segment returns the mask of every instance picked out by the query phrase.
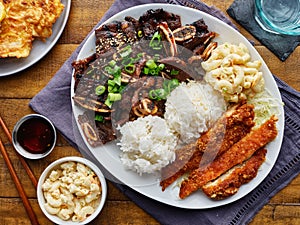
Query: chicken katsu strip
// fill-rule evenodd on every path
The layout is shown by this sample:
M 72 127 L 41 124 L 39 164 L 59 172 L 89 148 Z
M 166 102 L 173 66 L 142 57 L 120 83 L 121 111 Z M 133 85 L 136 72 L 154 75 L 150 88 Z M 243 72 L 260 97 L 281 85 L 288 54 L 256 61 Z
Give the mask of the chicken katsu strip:
M 239 164 L 251 157 L 254 153 L 256 151 L 274 139 L 277 135 L 276 123 L 277 119 L 274 115 L 272 117 L 258 128 L 253 130 L 242 139 L 238 142 L 233 145 L 229 150 L 225 152 L 214 160 L 211 164 L 206 167 L 193 170 L 187 179 L 183 181 L 180 188 L 179 197 L 183 199 L 192 193 L 200 188 L 208 182 L 215 179 L 227 171 L 234 166 Z
M 253 120 L 254 116 L 253 106 L 248 104 L 241 105 L 237 105 L 228 110 L 213 126 L 210 130 L 205 133 L 195 142 L 183 147 L 176 151 L 176 157 L 175 161 L 162 169 L 161 174 L 162 180 L 160 184 L 163 191 L 178 178 L 184 174 L 198 168 L 200 165 L 203 166 L 211 162 L 216 156 L 221 154 L 242 138 L 248 133 L 249 133 L 254 124 Z
M 188 145 L 180 149 L 180 152 L 186 151 L 186 153 L 179 156 L 181 154 L 176 154 L 176 158 L 174 162 L 161 169 L 161 180 L 160 184 L 162 188 L 162 192 L 163 191 L 171 184 L 176 180 L 187 172 L 189 171 L 196 166 L 196 168 L 198 167 L 203 154 L 202 152 L 197 149 L 197 144 L 196 142 Z
M 225 134 L 221 141 L 220 139 L 213 141 L 210 144 L 206 143 L 206 147 L 208 144 L 209 146 L 205 153 L 198 148 L 197 147 L 197 143 L 188 145 L 188 148 L 184 148 L 185 150 L 189 150 L 193 151 L 192 155 L 189 159 L 185 159 L 178 162 L 177 160 L 176 164 L 177 166 L 182 165 L 182 167 L 176 170 L 175 165 L 171 170 L 163 169 L 162 172 L 162 177 L 167 177 L 161 181 L 160 186 L 161 184 L 163 192 L 167 187 L 184 174 L 200 167 L 206 166 L 209 163 L 216 157 L 225 151 L 229 149 L 232 145 L 238 141 L 248 133 L 250 132 L 251 127 L 250 127 L 243 124 L 238 126 L 233 127 L 226 130 L 226 134 Z M 222 142 L 221 148 L 217 146 Z M 215 152 L 216 148 L 220 152 Z M 225 131 L 222 129 L 222 134 Z M 188 156 L 188 153 L 183 155 Z M 172 169 L 174 172 L 172 173 Z M 215 146 L 215 148 L 212 147 Z
M 265 160 L 265 155 L 266 157 L 267 149 L 261 148 L 254 153 L 252 157 L 241 164 L 237 165 L 221 176 L 215 180 L 209 182 L 202 187 L 202 191 L 209 197 L 213 199 L 219 200 L 234 195 L 239 189 L 242 185 L 249 182 L 254 178 L 255 178 L 260 167 Z

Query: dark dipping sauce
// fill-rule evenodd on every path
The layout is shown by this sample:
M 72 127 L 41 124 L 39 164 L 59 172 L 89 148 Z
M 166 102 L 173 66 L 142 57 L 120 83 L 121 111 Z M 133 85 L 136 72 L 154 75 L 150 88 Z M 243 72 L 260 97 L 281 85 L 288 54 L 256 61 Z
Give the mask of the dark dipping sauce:
M 37 154 L 41 154 L 46 152 L 51 149 L 52 145 L 54 144 L 54 140 L 55 136 L 54 131 L 51 125 L 45 120 L 41 118 L 30 118 L 22 123 L 19 128 L 17 132 L 17 140 L 22 147 L 26 150 L 31 153 Z

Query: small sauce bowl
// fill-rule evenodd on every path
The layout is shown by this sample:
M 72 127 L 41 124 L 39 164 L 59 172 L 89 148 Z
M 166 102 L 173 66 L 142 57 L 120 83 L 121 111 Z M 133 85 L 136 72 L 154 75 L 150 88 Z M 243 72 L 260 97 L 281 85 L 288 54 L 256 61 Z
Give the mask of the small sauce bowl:
M 53 124 L 49 119 L 44 116 L 37 114 L 30 114 L 25 116 L 18 121 L 14 127 L 12 134 L 12 141 L 15 148 L 18 153 L 24 157 L 30 159 L 39 159 L 45 157 L 51 153 L 55 146 L 57 137 L 56 130 Z

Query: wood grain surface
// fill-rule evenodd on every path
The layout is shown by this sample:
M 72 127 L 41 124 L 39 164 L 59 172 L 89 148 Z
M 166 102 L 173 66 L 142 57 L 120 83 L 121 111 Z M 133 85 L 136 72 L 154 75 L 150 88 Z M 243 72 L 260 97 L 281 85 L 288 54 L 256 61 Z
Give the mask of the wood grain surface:
M 30 99 L 38 93 L 49 81 L 76 48 L 109 8 L 114 0 L 103 1 L 97 0 L 72 0 L 72 5 L 69 19 L 66 27 L 61 37 L 58 42 L 54 47 L 44 58 L 34 65 L 27 69 L 14 75 L 0 78 L 0 114 L 10 130 L 12 130 L 15 123 L 23 116 L 33 112 L 28 106 Z M 283 224 L 287 225 L 300 224 L 300 176 L 298 176 L 286 187 L 274 196 L 267 205 L 266 204 L 250 223 L 252 225 L 271 224 L 279 225 Z M 160 224 L 125 196 L 108 181 L 108 197 L 103 212 L 90 224 L 94 225 L 98 224 L 111 225 L 127 224 L 142 225 L 146 224 L 155 225 Z M 2 156 L 0 156 L 0 224 L 4 225 L 19 224 L 28 225 L 30 222 L 17 191 L 11 178 Z M 243 28 L 236 24 L 243 35 L 255 42 L 255 47 L 262 56 L 269 67 L 271 71 L 298 91 L 300 90 L 300 48 L 299 46 L 285 62 L 282 62 L 267 49 L 263 46 Z M 35 190 L 31 182 L 18 159 L 12 147 L 2 129 L 0 129 L 1 138 L 27 195 L 40 223 L 44 225 L 52 224 L 43 214 L 38 205 Z M 48 164 L 59 158 L 66 156 L 80 156 L 80 153 L 69 145 L 67 141 L 60 135 L 59 135 L 56 147 L 50 155 L 41 160 L 27 160 L 35 175 L 39 177 Z M 226 10 L 233 1 L 231 0 L 203 0 L 206 4 L 216 6 L 226 14 Z

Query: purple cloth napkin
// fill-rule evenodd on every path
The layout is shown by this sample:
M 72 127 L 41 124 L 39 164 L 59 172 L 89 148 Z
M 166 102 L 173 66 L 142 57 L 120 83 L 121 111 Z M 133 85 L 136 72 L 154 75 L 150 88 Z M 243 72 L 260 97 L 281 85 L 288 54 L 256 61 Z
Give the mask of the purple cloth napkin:
M 300 152 L 298 151 L 300 136 L 300 111 L 299 104 L 300 94 L 276 77 L 275 77 L 285 105 L 285 134 L 280 154 L 276 163 L 270 174 L 267 177 L 259 186 L 245 197 L 226 206 L 203 210 L 191 210 L 178 208 L 166 205 L 139 194 L 126 185 L 115 183 L 116 186 L 135 203 L 151 215 L 162 224 L 179 225 L 208 224 L 247 224 L 255 215 L 275 194 L 289 183 L 293 178 L 299 174 L 300 168 Z M 86 157 L 97 163 L 92 155 L 82 143 L 72 112 L 70 94 L 70 87 L 72 70 L 71 63 L 77 56 L 85 40 L 82 43 L 64 64 L 45 88 L 32 99 L 30 105 L 34 111 L 46 116 L 53 121 L 56 127 L 65 138 Z M 112 6 L 105 15 L 96 27 L 102 22 L 116 13 L 122 10 L 136 5 L 148 3 L 164 3 L 177 4 L 192 7 L 214 15 L 229 24 L 233 26 L 229 19 L 220 11 L 214 7 L 210 7 L 201 2 L 192 0 L 174 0 L 164 1 L 136 0 L 132 1 L 116 0 Z M 106 176 L 110 176 L 108 172 L 104 171 Z M 109 177 L 110 181 L 113 178 Z
M 228 8 L 227 13 L 239 23 L 255 37 L 264 45 L 277 56 L 280 60 L 285 61 L 288 57 L 295 49 L 300 43 L 300 36 L 293 36 L 276 34 L 268 32 L 262 29 L 258 24 L 254 18 L 254 0 L 235 0 L 232 5 Z

